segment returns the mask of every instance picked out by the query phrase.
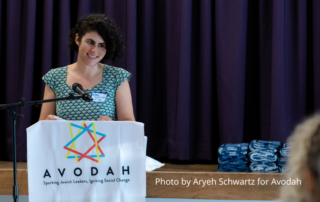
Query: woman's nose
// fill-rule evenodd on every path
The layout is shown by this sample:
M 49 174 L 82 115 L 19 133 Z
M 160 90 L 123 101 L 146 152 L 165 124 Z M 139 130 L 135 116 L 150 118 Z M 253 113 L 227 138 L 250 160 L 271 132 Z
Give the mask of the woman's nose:
M 94 45 L 91 50 L 92 52 L 96 52 L 98 47 Z

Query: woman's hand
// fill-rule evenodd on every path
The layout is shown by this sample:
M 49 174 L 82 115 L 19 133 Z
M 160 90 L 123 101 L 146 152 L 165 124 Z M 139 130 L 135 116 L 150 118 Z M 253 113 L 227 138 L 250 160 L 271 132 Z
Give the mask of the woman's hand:
M 46 119 L 47 120 L 58 120 L 54 118 L 54 115 L 48 115 Z
M 98 121 L 113 121 L 110 117 L 106 116 L 103 116 L 99 118 Z

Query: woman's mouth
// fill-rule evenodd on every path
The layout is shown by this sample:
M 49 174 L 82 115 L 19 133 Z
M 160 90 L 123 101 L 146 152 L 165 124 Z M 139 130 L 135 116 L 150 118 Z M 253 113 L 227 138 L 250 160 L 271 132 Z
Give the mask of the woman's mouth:
M 87 53 L 87 54 L 90 58 L 95 59 L 99 57 L 97 56 L 91 55 Z

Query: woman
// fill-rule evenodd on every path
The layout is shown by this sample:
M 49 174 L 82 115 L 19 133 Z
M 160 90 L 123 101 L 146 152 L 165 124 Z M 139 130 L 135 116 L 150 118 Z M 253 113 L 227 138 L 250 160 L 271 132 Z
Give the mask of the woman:
M 135 121 L 132 103 L 131 93 L 128 81 L 130 80 L 131 74 L 125 70 L 100 63 L 101 59 L 106 59 L 114 61 L 123 55 L 122 52 L 124 48 L 120 33 L 113 23 L 104 14 L 92 14 L 76 22 L 76 26 L 72 29 L 69 35 L 69 45 L 70 49 L 78 53 L 78 58 L 76 63 L 63 67 L 50 70 L 43 78 L 46 84 L 44 94 L 44 99 L 51 99 L 61 97 L 66 97 L 69 93 L 73 93 L 71 86 L 75 83 L 81 84 L 86 91 L 99 98 L 91 102 L 86 102 L 81 99 L 52 102 L 43 104 L 39 120 L 55 120 L 54 115 L 67 120 L 87 120 L 110 121 L 116 120 L 123 121 Z
M 283 187 L 281 191 L 281 197 L 283 201 L 287 201 L 312 202 L 320 201 L 320 192 L 319 194 L 320 186 L 320 113 L 308 119 L 301 124 L 297 126 L 292 136 L 289 137 L 289 142 L 292 142 L 290 150 L 290 155 L 288 161 L 287 169 L 289 169 L 289 173 L 287 173 L 287 177 L 295 180 L 297 179 L 301 180 L 301 185 L 288 185 Z

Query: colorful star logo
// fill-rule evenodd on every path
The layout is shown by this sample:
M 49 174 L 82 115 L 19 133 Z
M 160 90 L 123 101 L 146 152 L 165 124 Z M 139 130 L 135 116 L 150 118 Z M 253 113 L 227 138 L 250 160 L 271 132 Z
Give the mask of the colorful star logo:
M 105 156 L 99 145 L 99 144 L 106 136 L 106 135 L 96 131 L 94 122 L 92 123 L 87 127 L 87 126 L 83 121 L 82 126 L 71 123 L 69 123 L 69 128 L 71 137 L 71 141 L 67 143 L 64 147 L 64 149 L 68 150 L 68 152 L 66 156 L 67 159 L 71 159 L 75 158 L 76 162 L 80 162 L 83 158 L 86 158 L 95 162 L 100 163 L 100 157 L 105 157 Z M 80 152 L 76 150 L 76 140 L 84 134 L 88 134 L 92 140 L 94 144 L 84 153 L 80 153 Z M 76 136 L 74 138 L 73 135 L 72 127 L 74 127 L 79 128 L 79 129 Z M 88 155 L 89 152 L 94 149 L 94 147 L 96 151 L 96 155 Z M 69 156 L 71 151 L 72 152 L 74 153 L 74 156 Z M 102 136 L 98 141 L 97 136 L 97 135 Z M 93 127 L 92 128 L 92 129 L 89 128 Z

